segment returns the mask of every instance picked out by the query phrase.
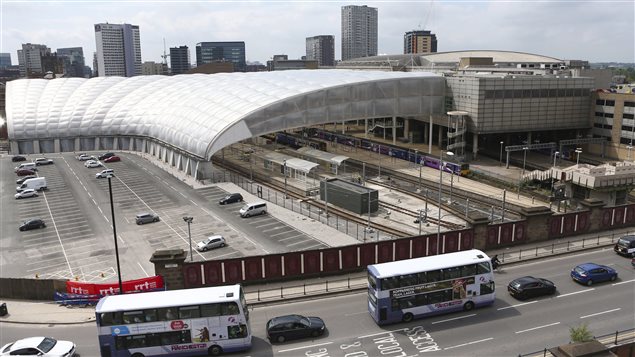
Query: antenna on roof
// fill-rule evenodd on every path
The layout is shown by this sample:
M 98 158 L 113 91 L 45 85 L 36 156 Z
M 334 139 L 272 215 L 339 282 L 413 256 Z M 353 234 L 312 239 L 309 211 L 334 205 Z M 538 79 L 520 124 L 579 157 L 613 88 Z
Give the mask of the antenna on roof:
M 166 53 L 166 45 L 165 38 L 163 38 L 164 47 L 164 51 L 162 56 L 161 57 L 163 60 L 163 64 L 167 66 L 167 57 L 171 56 L 170 55 Z

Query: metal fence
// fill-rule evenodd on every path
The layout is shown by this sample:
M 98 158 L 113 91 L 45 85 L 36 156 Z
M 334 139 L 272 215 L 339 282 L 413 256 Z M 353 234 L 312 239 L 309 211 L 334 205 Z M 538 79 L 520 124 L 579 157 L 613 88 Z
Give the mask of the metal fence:
M 608 334 L 599 336 L 594 336 L 593 339 L 598 341 L 603 344 L 608 348 L 611 348 L 629 343 L 635 343 L 635 329 L 628 329 L 626 330 L 616 331 L 613 333 Z M 543 350 L 525 354 L 519 354 L 518 357 L 556 357 L 561 355 L 559 354 L 555 354 L 550 351 L 550 349 L 555 349 L 558 347 L 546 348 Z

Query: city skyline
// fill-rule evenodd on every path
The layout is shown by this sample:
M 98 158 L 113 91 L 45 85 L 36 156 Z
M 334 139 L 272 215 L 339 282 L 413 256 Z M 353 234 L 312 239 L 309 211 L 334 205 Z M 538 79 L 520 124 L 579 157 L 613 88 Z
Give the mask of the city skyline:
M 336 60 L 341 59 L 341 7 L 347 5 L 365 5 L 378 8 L 378 54 L 403 54 L 403 37 L 406 31 L 427 30 L 436 34 L 438 39 L 438 52 L 487 49 L 533 53 L 563 59 L 579 59 L 594 62 L 635 62 L 635 31 L 632 19 L 635 9 L 635 3 L 629 0 L 584 1 L 490 1 L 449 0 L 417 2 L 397 1 L 374 1 L 356 2 L 327 1 L 317 2 L 281 1 L 256 3 L 239 0 L 230 6 L 224 1 L 192 2 L 183 7 L 181 2 L 125 1 L 15 2 L 1 3 L 0 52 L 10 52 L 13 64 L 17 64 L 17 51 L 23 43 L 43 44 L 51 48 L 82 47 L 88 59 L 95 50 L 94 23 L 126 23 L 139 25 L 141 36 L 142 61 L 162 62 L 164 47 L 168 54 L 170 47 L 187 46 L 192 50 L 198 42 L 245 41 L 247 61 L 264 63 L 275 54 L 287 54 L 291 60 L 306 55 L 305 38 L 321 35 L 333 35 L 335 39 Z M 57 13 L 65 16 L 50 16 Z

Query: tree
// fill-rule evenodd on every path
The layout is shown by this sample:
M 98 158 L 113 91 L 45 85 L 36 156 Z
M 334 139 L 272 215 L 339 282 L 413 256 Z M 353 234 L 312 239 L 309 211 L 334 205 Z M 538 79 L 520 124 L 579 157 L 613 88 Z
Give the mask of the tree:
M 571 342 L 575 343 L 580 342 L 588 342 L 594 339 L 591 333 L 588 328 L 588 325 L 585 323 L 577 327 L 571 327 L 570 330 L 570 336 Z

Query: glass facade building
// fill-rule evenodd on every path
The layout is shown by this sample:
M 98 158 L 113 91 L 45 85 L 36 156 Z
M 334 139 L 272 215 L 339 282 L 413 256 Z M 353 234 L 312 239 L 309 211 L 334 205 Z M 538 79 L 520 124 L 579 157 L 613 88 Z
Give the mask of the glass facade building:
M 196 60 L 197 66 L 215 62 L 221 62 L 225 61 L 233 63 L 235 72 L 245 72 L 246 64 L 245 43 L 241 41 L 237 42 L 205 42 L 197 43 L 196 48 Z

